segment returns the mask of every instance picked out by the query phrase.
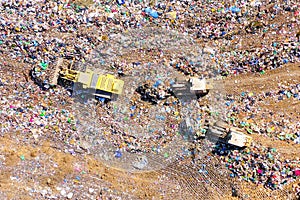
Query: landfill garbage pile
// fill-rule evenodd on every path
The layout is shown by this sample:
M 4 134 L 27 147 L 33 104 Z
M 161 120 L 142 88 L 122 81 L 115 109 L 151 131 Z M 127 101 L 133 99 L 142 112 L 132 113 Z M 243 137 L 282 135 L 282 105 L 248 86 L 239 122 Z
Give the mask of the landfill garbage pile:
M 227 96 L 226 106 L 231 110 L 228 114 L 228 120 L 234 125 L 245 129 L 250 134 L 254 132 L 267 135 L 271 137 L 277 137 L 281 140 L 290 140 L 299 143 L 299 123 L 291 119 L 287 120 L 275 121 L 279 119 L 277 114 L 273 114 L 271 110 L 262 110 L 258 109 L 258 104 L 262 101 L 266 99 L 274 98 L 278 103 L 284 99 L 293 99 L 297 101 L 299 100 L 299 84 L 286 86 L 282 85 L 279 86 L 277 91 L 272 91 L 264 92 L 260 94 L 255 94 L 251 92 L 242 92 L 240 97 L 236 98 L 231 97 Z M 263 115 L 268 112 L 271 115 L 267 118 L 275 120 L 263 120 L 258 122 L 250 123 L 245 122 L 238 119 L 237 115 L 241 113 L 248 113 L 247 119 L 253 119 Z
M 244 180 L 253 182 L 256 184 L 263 184 L 268 187 L 274 190 L 280 188 L 282 189 L 284 185 L 288 184 L 294 179 L 291 177 L 297 176 L 298 171 L 297 164 L 298 161 L 288 161 L 290 160 L 280 161 L 275 148 L 269 149 L 263 148 L 259 146 L 254 146 L 251 152 L 248 150 L 243 151 L 233 150 L 231 152 L 230 147 L 220 144 L 215 146 L 214 153 L 220 155 L 222 159 L 222 161 L 231 172 L 230 176 L 233 177 L 237 176 L 239 178 Z
M 238 1 L 233 3 L 218 1 L 173 1 L 169 2 L 121 1 L 94 1 L 88 6 L 83 6 L 74 1 L 26 1 L 1 1 L 0 6 L 0 114 L 0 133 L 3 138 L 10 138 L 2 146 L 3 156 L 0 163 L 5 172 L 3 176 L 17 187 L 29 184 L 21 193 L 34 198 L 100 199 L 111 198 L 137 199 L 150 198 L 174 198 L 205 199 L 209 193 L 211 199 L 227 199 L 230 194 L 229 183 L 243 181 L 264 187 L 265 193 L 276 194 L 268 189 L 280 192 L 279 199 L 293 199 L 286 196 L 285 189 L 292 184 L 294 196 L 299 195 L 300 160 L 298 155 L 285 159 L 286 152 L 281 152 L 271 145 L 262 145 L 264 139 L 254 140 L 252 146 L 242 149 L 216 141 L 209 141 L 201 136 L 208 134 L 206 124 L 222 119 L 232 126 L 242 128 L 247 135 L 267 138 L 277 144 L 300 145 L 299 105 L 300 95 L 299 76 L 292 76 L 299 71 L 299 67 L 287 72 L 293 79 L 276 83 L 276 88 L 267 82 L 269 75 L 299 63 L 299 4 L 295 1 Z M 125 81 L 123 94 L 115 101 L 108 102 L 101 99 L 97 101 L 82 94 L 73 96 L 67 89 L 51 84 L 59 67 L 68 67 L 83 71 L 91 69 L 103 74 L 112 74 Z M 169 86 L 179 74 L 185 77 L 210 78 L 215 81 L 214 89 L 202 98 L 184 102 L 172 94 Z M 148 187 L 149 183 L 142 182 L 143 177 L 128 181 L 137 183 L 144 190 L 143 184 L 147 186 L 146 193 L 138 194 L 135 186 L 128 190 L 126 184 L 118 188 L 110 175 L 124 171 L 134 177 L 136 171 L 158 173 L 160 182 Z M 254 92 L 245 90 L 241 93 L 226 92 L 225 83 L 242 77 L 253 76 L 261 77 L 262 84 L 271 85 L 268 91 Z M 34 153 L 27 153 L 25 149 L 40 148 L 45 141 L 55 145 Z M 282 113 L 274 111 L 273 105 L 280 105 L 287 110 L 296 104 L 294 111 Z M 10 198 L 3 187 L 3 198 Z M 104 174 L 99 176 L 99 162 Z M 30 185 L 30 180 L 37 180 L 37 185 Z M 46 175 L 50 177 L 45 180 L 38 178 Z M 234 196 L 246 198 L 242 193 Z M 258 82 L 252 87 L 260 87 Z M 118 180 L 127 177 L 123 174 Z

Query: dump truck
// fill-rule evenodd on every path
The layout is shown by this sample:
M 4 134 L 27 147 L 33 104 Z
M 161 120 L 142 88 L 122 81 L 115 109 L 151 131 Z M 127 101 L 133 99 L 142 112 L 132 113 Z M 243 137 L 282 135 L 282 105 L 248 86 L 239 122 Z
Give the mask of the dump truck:
M 84 93 L 92 95 L 96 97 L 110 100 L 115 99 L 118 95 L 122 94 L 124 83 L 124 81 L 119 79 L 115 78 L 115 76 L 110 74 L 101 74 L 88 70 L 84 71 L 84 72 L 71 69 L 71 67 L 65 68 L 61 66 L 62 62 L 57 63 L 61 63 L 56 66 L 56 70 L 52 74 L 52 80 L 49 76 L 45 76 L 46 72 L 49 74 L 49 71 L 42 70 L 38 67 L 34 67 L 30 72 L 30 75 L 33 81 L 43 89 L 47 90 L 58 85 L 59 85 L 65 88 L 73 94 L 79 94 Z
M 206 133 L 208 137 L 213 137 L 218 138 L 218 141 L 228 144 L 230 144 L 239 147 L 248 147 L 251 145 L 252 141 L 252 137 L 248 136 L 249 135 L 244 134 L 242 130 L 238 128 L 232 127 L 230 125 L 223 121 L 218 121 L 211 125 L 209 127 L 207 133 Z

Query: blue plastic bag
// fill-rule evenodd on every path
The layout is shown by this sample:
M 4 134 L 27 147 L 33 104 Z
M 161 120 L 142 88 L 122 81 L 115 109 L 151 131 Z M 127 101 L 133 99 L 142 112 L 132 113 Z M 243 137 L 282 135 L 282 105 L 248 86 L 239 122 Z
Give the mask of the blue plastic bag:
M 149 13 L 150 16 L 154 18 L 158 18 L 159 16 L 157 12 L 153 10 Z
M 125 4 L 125 0 L 117 0 L 117 4 L 120 5 L 121 5 Z

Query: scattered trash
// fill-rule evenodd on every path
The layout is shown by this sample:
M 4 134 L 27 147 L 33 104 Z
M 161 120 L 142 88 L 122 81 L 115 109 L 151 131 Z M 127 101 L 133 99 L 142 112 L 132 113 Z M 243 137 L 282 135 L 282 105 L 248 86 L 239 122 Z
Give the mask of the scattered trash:
M 122 156 L 122 155 L 121 151 L 117 150 L 115 153 L 115 157 L 117 158 L 121 158 Z
M 162 159 L 171 160 L 175 150 L 165 152 L 164 149 L 173 138 L 182 136 L 179 131 L 181 122 L 187 119 L 183 108 L 191 109 L 189 117 L 196 121 L 195 126 L 187 128 L 189 138 L 199 145 L 198 138 L 207 134 L 206 122 L 224 114 L 230 124 L 243 129 L 246 134 L 258 134 L 275 139 L 300 144 L 299 120 L 264 108 L 274 104 L 300 100 L 300 84 L 295 82 L 278 82 L 278 87 L 262 92 L 249 88 L 237 95 L 221 97 L 211 96 L 198 101 L 195 94 L 182 93 L 178 100 L 172 86 L 176 83 L 173 71 L 185 77 L 202 77 L 220 80 L 253 73 L 261 77 L 272 75 L 271 70 L 297 63 L 300 57 L 299 41 L 300 35 L 294 26 L 299 23 L 299 12 L 292 1 L 276 2 L 276 6 L 269 2 L 252 1 L 235 4 L 188 1 L 178 1 L 173 3 L 134 1 L 117 0 L 110 4 L 95 0 L 92 7 L 77 5 L 74 0 L 67 3 L 58 1 L 32 2 L 17 1 L 13 3 L 1 2 L 2 15 L 0 21 L 0 52 L 2 56 L 0 82 L 0 89 L 1 118 L 0 131 L 2 135 L 9 133 L 20 142 L 31 144 L 46 140 L 56 145 L 58 150 L 74 155 L 80 155 L 94 151 L 103 143 L 112 143 L 118 150 L 112 152 L 117 162 L 126 157 L 124 152 L 133 154 L 138 152 L 163 153 Z M 273 189 L 277 189 L 299 177 L 300 173 L 297 161 L 290 162 L 279 157 L 279 153 L 275 149 L 254 145 L 245 149 L 233 150 L 230 146 L 215 144 L 213 153 L 230 171 L 230 177 L 235 177 Z M 73 92 L 75 85 L 66 81 L 67 88 L 52 83 L 61 81 L 56 76 L 56 70 L 64 66 L 74 70 L 90 67 L 85 65 L 90 65 L 100 70 L 107 71 L 123 80 L 133 78 L 132 85 L 120 99 L 121 104 L 112 106 L 112 102 L 107 103 L 106 98 L 98 97 L 97 105 L 89 102 L 89 95 L 98 92 L 94 90 L 87 93 Z M 42 155 L 24 159 L 26 154 L 18 156 L 22 162 L 23 171 L 33 176 L 41 167 L 50 178 L 53 174 L 49 166 L 60 166 L 49 158 L 45 165 Z M 71 177 L 65 177 L 59 190 L 60 198 L 77 198 L 77 193 L 66 186 L 70 184 L 79 185 L 85 180 L 87 169 L 80 169 Z M 146 156 L 142 156 L 137 161 L 128 163 L 138 170 L 146 169 L 150 166 Z M 280 15 L 294 17 L 282 25 L 273 20 Z M 84 73 L 79 77 L 71 72 L 67 77 L 89 81 Z M 41 188 L 39 196 L 49 198 L 51 191 Z M 88 188 L 89 195 L 99 194 L 96 188 Z M 187 157 L 193 156 L 193 151 L 185 150 L 182 154 Z M 10 180 L 18 181 L 24 178 L 14 174 Z M 207 173 L 206 166 L 202 165 L 198 173 Z M 221 112 L 215 110 L 213 104 L 220 104 Z M 99 84 L 93 76 L 89 80 L 95 84 Z M 104 160 L 109 162 L 111 158 L 105 153 Z M 239 86 L 240 79 L 234 80 L 235 86 Z M 95 114 L 84 113 L 85 108 Z M 31 169 L 26 169 L 27 162 L 30 162 Z M 207 99 L 209 107 L 202 106 Z M 260 42 L 252 42 L 252 36 Z M 54 183 L 47 180 L 48 187 Z M 30 76 L 35 84 L 27 78 Z
M 20 158 L 23 162 L 25 160 L 25 156 L 23 155 L 21 155 Z

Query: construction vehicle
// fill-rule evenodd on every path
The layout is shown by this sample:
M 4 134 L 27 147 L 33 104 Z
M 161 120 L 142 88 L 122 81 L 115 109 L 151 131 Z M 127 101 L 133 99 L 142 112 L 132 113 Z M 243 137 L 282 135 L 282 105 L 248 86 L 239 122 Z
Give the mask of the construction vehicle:
M 66 68 L 62 67 L 63 63 L 59 61 L 56 67 L 56 70 L 51 74 L 52 78 L 45 75 L 47 71 L 43 70 L 38 67 L 34 67 L 30 72 L 30 75 L 34 82 L 39 85 L 42 89 L 47 90 L 56 86 L 57 85 L 64 87 L 73 94 L 77 95 L 85 93 L 96 97 L 97 98 L 103 98 L 107 100 L 111 100 L 115 98 L 123 92 L 124 80 L 116 79 L 114 75 L 108 74 L 104 75 L 102 74 L 96 73 L 90 70 L 87 70 L 84 72 L 72 70 L 72 65 Z
M 77 89 L 77 91 L 83 90 L 84 91 L 92 91 L 94 96 L 97 97 L 108 99 L 112 99 L 117 96 L 115 95 L 120 95 L 122 92 L 124 84 L 124 80 L 116 79 L 115 76 L 110 74 L 102 75 L 89 70 L 82 72 L 74 70 L 68 69 L 61 69 L 59 72 L 58 80 L 58 84 L 62 86 L 67 86 L 70 90 L 71 88 L 70 86 Z
M 230 125 L 223 121 L 218 121 L 213 124 L 209 124 L 207 120 L 203 127 L 199 129 L 193 119 L 186 117 L 181 123 L 179 127 L 181 134 L 187 139 L 192 139 L 196 137 L 200 139 L 206 138 L 212 141 L 219 142 L 236 146 L 241 148 L 250 146 L 252 142 L 252 137 L 248 136 L 242 132 L 244 131 L 238 128 L 232 127 Z M 202 130 L 207 130 L 205 131 Z
M 179 77 L 175 79 L 175 83 L 171 85 L 172 91 L 177 98 L 183 101 L 187 102 L 194 99 L 197 99 L 206 95 L 210 92 L 208 91 L 214 88 L 213 87 L 210 80 L 205 79 L 201 79 L 197 77 L 192 77 L 188 79 L 187 79 Z
M 213 137 L 218 138 L 218 141 L 228 144 L 230 144 L 239 147 L 248 147 L 251 145 L 252 141 L 252 137 L 248 136 L 249 135 L 244 134 L 242 130 L 238 128 L 232 127 L 230 127 L 230 125 L 223 121 L 218 121 L 211 125 L 209 126 L 206 135 L 208 137 Z

